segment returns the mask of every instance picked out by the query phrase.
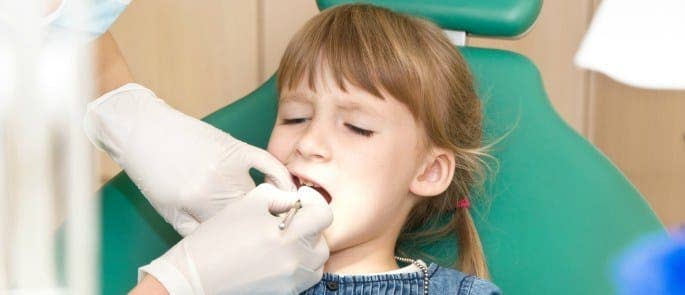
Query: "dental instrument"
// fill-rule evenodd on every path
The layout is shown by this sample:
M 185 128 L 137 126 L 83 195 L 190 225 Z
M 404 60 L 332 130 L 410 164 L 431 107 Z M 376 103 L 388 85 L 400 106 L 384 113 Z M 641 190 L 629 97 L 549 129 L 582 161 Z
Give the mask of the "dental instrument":
M 298 199 L 293 206 L 287 213 L 285 217 L 278 227 L 281 230 L 285 230 L 288 225 L 289 225 L 297 211 L 302 208 L 301 201 Z

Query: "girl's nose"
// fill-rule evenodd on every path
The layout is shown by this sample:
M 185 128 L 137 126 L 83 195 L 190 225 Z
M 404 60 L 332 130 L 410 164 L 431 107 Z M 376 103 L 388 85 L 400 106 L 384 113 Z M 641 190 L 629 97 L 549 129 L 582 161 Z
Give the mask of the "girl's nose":
M 312 120 L 306 129 L 304 134 L 300 138 L 297 144 L 296 149 L 297 153 L 305 159 L 314 160 L 328 160 L 330 157 L 330 149 L 328 137 L 330 131 L 326 130 L 325 126 L 317 120 Z

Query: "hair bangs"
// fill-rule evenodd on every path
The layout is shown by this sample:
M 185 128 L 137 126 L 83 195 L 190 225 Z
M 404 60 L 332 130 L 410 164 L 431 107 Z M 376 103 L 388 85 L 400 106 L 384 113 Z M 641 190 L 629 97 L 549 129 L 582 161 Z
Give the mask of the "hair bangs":
M 408 106 L 415 117 L 417 117 L 421 90 L 417 68 L 404 50 L 410 42 L 401 40 L 404 28 L 412 26 L 405 24 L 398 24 L 396 19 L 390 20 L 379 15 L 377 9 L 365 9 L 358 7 L 350 7 L 356 9 L 338 9 L 325 11 L 310 20 L 291 40 L 281 60 L 277 74 L 277 85 L 279 93 L 289 89 L 294 89 L 306 79 L 307 85 L 312 91 L 317 91 L 315 81 L 328 70 L 337 87 L 347 92 L 347 82 L 383 100 L 386 93 Z M 412 21 L 407 18 L 405 22 Z

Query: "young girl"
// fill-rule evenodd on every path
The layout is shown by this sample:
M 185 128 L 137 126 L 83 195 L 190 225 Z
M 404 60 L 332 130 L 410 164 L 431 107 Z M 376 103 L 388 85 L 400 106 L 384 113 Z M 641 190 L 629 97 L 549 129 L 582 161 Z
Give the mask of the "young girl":
M 432 23 L 371 5 L 356 4 L 335 7 L 324 11 L 309 21 L 289 43 L 277 72 L 279 97 L 278 116 L 267 149 L 287 166 L 296 184 L 312 186 L 326 198 L 333 210 L 334 223 L 323 233 L 331 251 L 322 280 L 304 294 L 363 294 L 499 294 L 498 288 L 486 280 L 488 271 L 479 237 L 469 212 L 469 193 L 482 177 L 481 157 L 486 155 L 481 144 L 481 106 L 465 61 L 439 28 Z M 451 214 L 451 221 L 442 229 L 458 236 L 458 271 L 423 262 L 415 257 L 396 256 L 398 239 L 408 238 L 429 220 L 443 214 Z M 410 263 L 407 267 L 399 268 L 398 263 Z

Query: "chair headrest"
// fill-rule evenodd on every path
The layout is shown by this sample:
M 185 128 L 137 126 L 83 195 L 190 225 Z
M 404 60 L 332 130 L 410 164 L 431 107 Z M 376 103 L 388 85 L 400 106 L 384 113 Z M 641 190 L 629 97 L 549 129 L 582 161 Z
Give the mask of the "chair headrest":
M 444 29 L 462 31 L 472 35 L 516 38 L 524 34 L 532 27 L 540 12 L 542 5 L 542 0 L 366 0 L 362 1 L 356 0 L 317 0 L 318 8 L 322 10 L 333 6 L 351 3 L 367 3 L 388 8 L 394 11 L 428 19 L 432 21 Z

